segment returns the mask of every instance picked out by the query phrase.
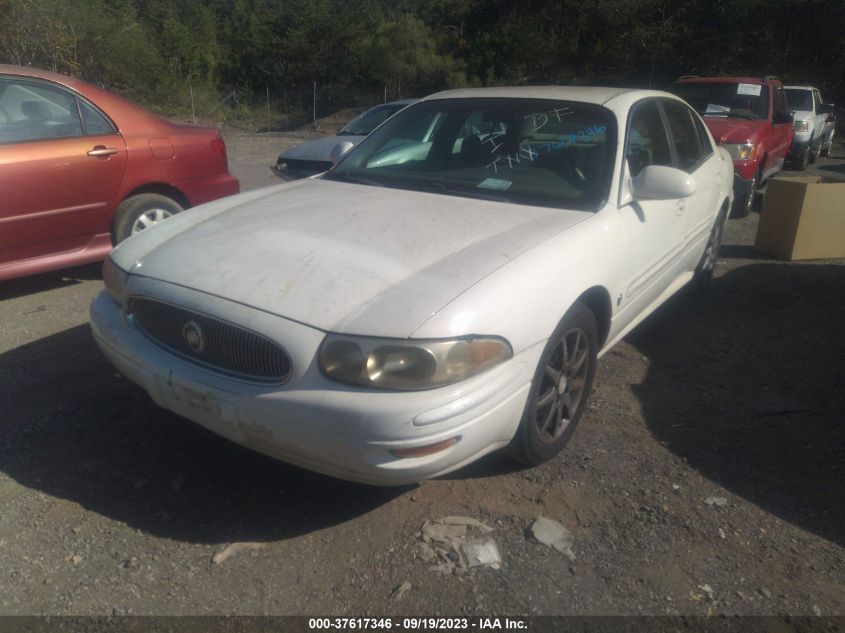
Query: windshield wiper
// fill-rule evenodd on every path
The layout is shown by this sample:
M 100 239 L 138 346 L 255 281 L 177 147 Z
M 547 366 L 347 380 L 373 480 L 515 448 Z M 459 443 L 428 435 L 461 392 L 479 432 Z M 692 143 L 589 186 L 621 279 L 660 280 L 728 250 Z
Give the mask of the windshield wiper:
M 330 170 L 321 177 L 331 180 L 343 181 L 358 184 L 362 184 L 372 186 L 383 187 L 387 186 L 383 183 L 378 181 L 351 175 L 347 172 L 335 171 Z

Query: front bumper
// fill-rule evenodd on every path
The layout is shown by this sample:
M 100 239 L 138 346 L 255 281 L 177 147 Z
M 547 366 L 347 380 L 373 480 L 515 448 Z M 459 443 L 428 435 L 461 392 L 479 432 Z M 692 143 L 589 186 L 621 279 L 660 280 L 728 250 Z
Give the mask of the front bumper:
M 143 388 L 158 405 L 189 419 L 231 441 L 298 466 L 343 479 L 378 485 L 402 485 L 445 474 L 507 444 L 516 432 L 543 344 L 539 343 L 492 370 L 458 384 L 421 392 L 389 392 L 356 388 L 328 381 L 319 371 L 314 358 L 324 333 L 313 328 L 183 288 L 178 290 L 183 304 L 210 314 L 225 314 L 228 319 L 250 318 L 250 327 L 285 344 L 294 368 L 290 381 L 280 386 L 258 385 L 206 370 L 167 351 L 148 339 L 104 290 L 91 303 L 91 327 L 99 348 L 122 374 Z M 397 458 L 390 449 L 425 447 L 458 436 L 459 442 L 430 456 Z M 143 280 L 135 290 L 158 290 L 155 296 L 166 299 L 176 291 L 166 283 Z
M 209 177 L 198 178 L 177 182 L 173 185 L 183 192 L 194 206 L 239 193 L 240 187 L 238 179 L 227 173 Z

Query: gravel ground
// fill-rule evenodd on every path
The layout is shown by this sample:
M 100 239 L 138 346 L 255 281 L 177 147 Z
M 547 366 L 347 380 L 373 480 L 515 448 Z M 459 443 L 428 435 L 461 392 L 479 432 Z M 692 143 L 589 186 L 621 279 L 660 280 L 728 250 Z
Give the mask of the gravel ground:
M 412 487 L 385 490 L 337 481 L 277 462 L 228 443 L 155 406 L 139 389 L 117 375 L 95 348 L 87 324 L 87 304 L 101 287 L 97 265 L 0 284 L 0 614 L 630 614 L 845 614 L 845 366 L 841 324 L 845 309 L 845 269 L 842 261 L 789 264 L 766 259 L 752 249 L 758 215 L 729 222 L 715 280 L 707 295 L 678 295 L 601 361 L 595 389 L 581 426 L 562 455 L 541 467 L 521 471 L 496 454 L 453 475 Z M 424 522 L 453 514 L 487 523 L 502 559 L 501 567 L 443 573 L 421 558 L 420 531 Z M 246 189 L 277 183 L 268 167 L 279 151 L 302 135 L 261 135 L 227 134 L 232 169 Z M 530 528 L 539 514 L 560 522 L 572 535 L 571 557 L 535 540 Z M 833 159 L 820 159 L 814 171 L 845 178 L 845 153 L 838 147 Z M 213 558 L 233 542 L 253 544 L 219 563 Z

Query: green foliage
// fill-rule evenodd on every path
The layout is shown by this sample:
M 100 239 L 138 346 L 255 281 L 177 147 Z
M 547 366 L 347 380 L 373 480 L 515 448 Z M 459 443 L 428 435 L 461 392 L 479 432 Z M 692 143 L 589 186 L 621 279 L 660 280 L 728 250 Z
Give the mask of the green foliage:
M 254 119 L 267 118 L 267 105 L 295 116 L 312 110 L 316 81 L 318 114 L 345 106 L 370 104 L 379 99 L 418 96 L 449 87 L 511 83 L 592 83 L 662 87 L 681 74 L 778 74 L 786 81 L 817 84 L 830 99 L 845 96 L 845 0 L 452 0 L 0 0 L 0 62 L 35 66 L 76 74 L 114 89 L 157 110 L 184 116 L 191 111 L 191 93 L 195 112 L 233 119 L 235 95 L 243 116 L 254 111 Z

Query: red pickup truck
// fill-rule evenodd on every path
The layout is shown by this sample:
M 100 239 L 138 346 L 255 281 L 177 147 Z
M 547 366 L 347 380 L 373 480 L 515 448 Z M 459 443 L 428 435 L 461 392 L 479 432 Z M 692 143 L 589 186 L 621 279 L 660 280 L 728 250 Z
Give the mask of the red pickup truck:
M 705 77 L 683 76 L 669 90 L 687 101 L 703 118 L 716 142 L 729 151 L 734 161 L 734 203 L 731 216 L 744 218 L 753 207 L 755 192 L 769 177 L 781 171 L 794 136 L 793 120 L 782 83 L 775 77 L 756 78 L 746 77 Z

